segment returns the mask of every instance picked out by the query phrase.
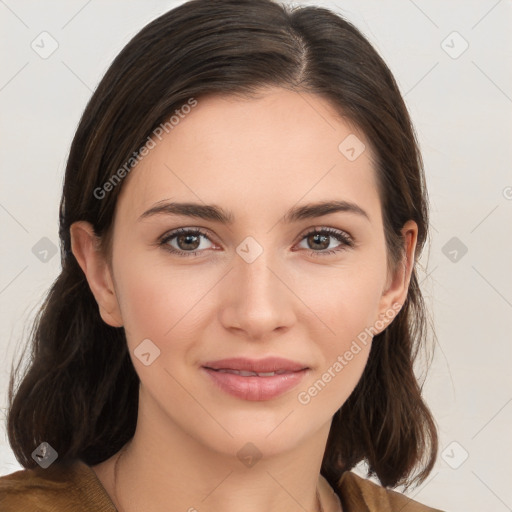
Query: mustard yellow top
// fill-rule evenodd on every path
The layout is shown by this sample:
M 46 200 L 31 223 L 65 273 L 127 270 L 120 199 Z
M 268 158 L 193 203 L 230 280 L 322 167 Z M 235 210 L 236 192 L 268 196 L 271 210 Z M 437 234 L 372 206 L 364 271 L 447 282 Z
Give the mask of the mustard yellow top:
M 55 463 L 45 469 L 38 466 L 33 469 L 25 469 L 0 477 L 0 512 L 118 512 L 93 469 L 78 458 L 73 461 Z M 382 487 L 349 471 L 344 473 L 338 483 L 339 490 L 336 494 L 325 478 L 320 474 L 318 487 L 321 504 L 324 512 L 442 512 L 414 501 L 402 494 Z

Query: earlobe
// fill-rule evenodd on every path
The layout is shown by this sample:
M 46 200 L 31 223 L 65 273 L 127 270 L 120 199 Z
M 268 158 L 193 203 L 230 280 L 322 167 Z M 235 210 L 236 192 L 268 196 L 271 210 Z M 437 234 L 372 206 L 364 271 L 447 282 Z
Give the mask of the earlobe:
M 401 231 L 403 236 L 404 244 L 404 256 L 401 262 L 398 264 L 394 273 L 388 280 L 386 288 L 382 295 L 379 310 L 379 320 L 384 319 L 385 326 L 379 331 L 381 332 L 391 323 L 400 310 L 407 297 L 412 271 L 414 267 L 418 228 L 416 223 L 411 220 L 405 223 Z
M 123 323 L 110 269 L 107 261 L 104 255 L 99 248 L 99 239 L 95 233 L 91 224 L 85 221 L 79 221 L 72 224 L 70 228 L 71 242 L 71 247 L 73 254 L 85 275 L 91 290 L 99 307 L 99 312 L 104 322 L 113 327 L 121 327 Z

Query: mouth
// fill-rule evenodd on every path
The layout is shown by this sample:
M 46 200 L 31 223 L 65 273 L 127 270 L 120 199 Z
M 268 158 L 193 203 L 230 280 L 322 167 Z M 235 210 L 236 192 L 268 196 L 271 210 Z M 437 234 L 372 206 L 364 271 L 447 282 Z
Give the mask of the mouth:
M 270 357 L 259 360 L 254 360 L 243 358 L 234 358 L 205 363 L 201 368 L 217 386 L 218 388 L 232 396 L 251 401 L 260 401 L 273 399 L 292 389 L 303 379 L 310 369 L 307 365 L 281 358 Z

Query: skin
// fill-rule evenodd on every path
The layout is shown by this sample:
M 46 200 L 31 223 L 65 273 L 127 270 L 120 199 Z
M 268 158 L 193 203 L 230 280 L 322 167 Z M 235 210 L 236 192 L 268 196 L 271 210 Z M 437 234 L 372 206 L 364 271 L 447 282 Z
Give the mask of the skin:
M 93 226 L 82 221 L 71 226 L 72 248 L 96 299 L 102 319 L 111 326 L 124 326 L 133 364 L 140 379 L 139 414 L 135 435 L 120 460 L 117 489 L 118 509 L 128 512 L 139 510 L 189 510 L 237 512 L 317 510 L 315 492 L 332 417 L 349 396 L 363 373 L 372 340 L 305 406 L 296 399 L 299 392 L 308 389 L 347 350 L 358 335 L 406 299 L 417 238 L 417 225 L 411 220 L 403 228 L 406 258 L 393 274 L 388 271 L 383 223 L 369 141 L 318 96 L 271 87 L 257 100 L 214 96 L 197 100 L 198 104 L 132 171 L 125 180 L 116 208 L 111 267 L 102 252 L 94 250 Z M 236 356 L 260 358 L 273 354 L 305 363 L 311 368 L 298 387 L 277 398 L 265 401 L 246 401 L 219 391 L 199 369 L 204 361 Z M 160 215 L 138 220 L 140 215 L 161 200 L 214 204 L 232 212 L 236 220 L 231 227 L 195 218 Z M 317 201 L 342 199 L 356 203 L 367 212 L 370 220 L 351 212 L 339 212 L 289 224 L 280 221 L 290 207 Z M 178 228 L 201 227 L 212 235 L 200 238 L 199 255 L 186 257 L 171 254 L 156 243 L 161 235 Z M 314 227 L 328 227 L 351 234 L 357 245 L 329 255 L 310 254 L 327 250 L 304 235 Z M 341 141 L 353 132 L 367 147 L 355 161 L 350 161 L 337 149 Z M 117 454 L 92 468 L 109 494 L 113 498 L 113 467 Z M 147 337 L 162 351 L 150 366 L 143 365 L 133 351 Z M 248 235 L 255 239 L 264 252 L 249 264 L 235 250 Z M 235 454 L 251 441 L 263 456 L 253 467 L 246 467 Z M 187 244 L 175 238 L 167 244 L 187 252 Z M 330 250 L 342 244 L 333 237 L 326 239 Z

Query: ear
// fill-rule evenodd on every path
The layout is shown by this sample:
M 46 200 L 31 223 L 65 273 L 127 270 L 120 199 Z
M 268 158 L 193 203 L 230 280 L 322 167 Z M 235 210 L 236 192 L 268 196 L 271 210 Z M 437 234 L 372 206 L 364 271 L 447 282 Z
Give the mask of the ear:
M 70 228 L 71 242 L 71 249 L 78 263 L 84 272 L 90 288 L 98 305 L 100 314 L 104 322 L 113 327 L 121 327 L 123 323 L 110 269 L 107 260 L 99 248 L 99 239 L 95 232 L 91 224 L 85 221 L 79 221 L 72 224 Z
M 379 318 L 375 323 L 377 330 L 377 334 L 383 331 L 393 320 L 399 312 L 407 297 L 411 275 L 415 262 L 415 254 L 418 230 L 417 224 L 414 221 L 410 220 L 404 224 L 401 231 L 404 242 L 404 256 L 401 262 L 399 262 L 393 274 L 388 274 L 388 279 L 379 304 Z

